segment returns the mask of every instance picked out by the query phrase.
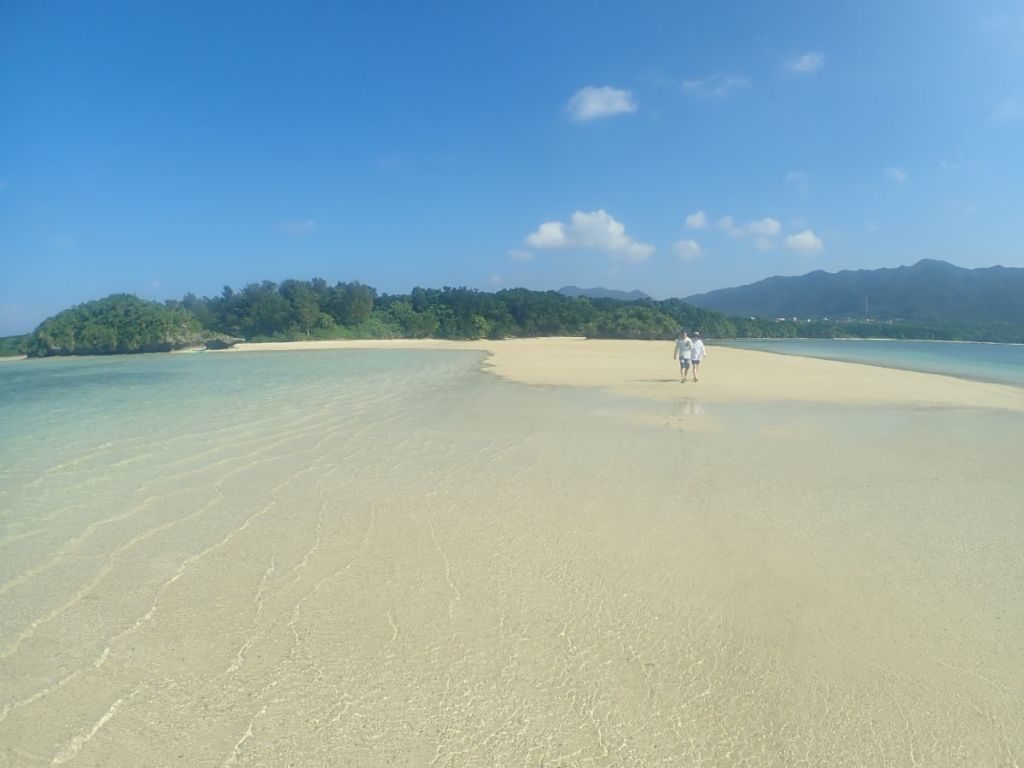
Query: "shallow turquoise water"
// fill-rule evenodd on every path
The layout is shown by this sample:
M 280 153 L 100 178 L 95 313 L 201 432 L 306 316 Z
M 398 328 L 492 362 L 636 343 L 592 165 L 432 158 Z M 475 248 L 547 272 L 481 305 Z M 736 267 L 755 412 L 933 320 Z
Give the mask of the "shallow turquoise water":
M 894 340 L 771 339 L 767 340 L 725 340 L 708 342 L 709 346 L 719 345 L 791 355 L 813 357 L 949 375 L 964 378 L 1024 386 L 1024 345 L 997 344 L 966 342 L 933 342 Z
M 1019 471 L 1024 418 L 992 411 L 702 403 L 685 392 L 674 402 L 630 401 L 590 390 L 522 387 L 483 373 L 478 352 L 348 350 L 166 355 L 18 362 L 0 368 L 0 765 L 135 765 L 266 765 L 561 765 L 566 766 L 799 765 L 818 755 L 832 766 L 1009 765 L 1023 753 L 1024 564 Z

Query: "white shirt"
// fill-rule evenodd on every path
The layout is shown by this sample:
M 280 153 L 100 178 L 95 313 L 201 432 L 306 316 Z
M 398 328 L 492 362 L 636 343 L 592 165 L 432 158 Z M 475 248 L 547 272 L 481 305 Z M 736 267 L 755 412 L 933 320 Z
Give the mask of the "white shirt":
M 703 342 L 700 338 L 694 341 L 691 356 L 692 360 L 699 362 L 703 360 L 706 355 Z
M 693 343 L 689 337 L 684 337 L 684 338 L 676 340 L 676 351 L 677 357 L 681 360 L 690 360 L 692 355 Z

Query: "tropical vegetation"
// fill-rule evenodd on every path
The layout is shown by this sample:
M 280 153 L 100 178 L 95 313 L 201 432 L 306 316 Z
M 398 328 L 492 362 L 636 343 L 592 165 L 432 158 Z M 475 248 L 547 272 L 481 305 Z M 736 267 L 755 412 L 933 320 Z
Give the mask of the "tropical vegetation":
M 87 355 L 168 351 L 202 342 L 201 325 L 192 314 L 180 308 L 144 300 L 129 294 L 116 294 L 100 300 L 85 303 L 59 313 L 43 322 L 30 336 L 23 347 L 26 354 L 35 357 L 62 355 Z
M 619 339 L 670 339 L 681 328 L 700 330 L 706 338 L 893 338 L 1024 342 L 1024 325 L 988 318 L 973 323 L 890 319 L 767 318 L 731 316 L 678 299 L 657 301 L 649 298 L 626 300 L 516 288 L 491 293 L 462 287 L 414 288 L 406 295 L 379 294 L 373 287 L 357 282 L 329 283 L 322 279 L 254 282 L 237 291 L 226 285 L 218 297 L 198 297 L 193 294 L 160 304 L 123 293 L 70 308 L 43 322 L 31 335 L 0 340 L 0 354 L 27 354 L 31 356 L 102 354 L 164 351 L 211 344 L 211 339 L 274 341 L 307 339 L 418 338 L 469 339 L 567 335 Z

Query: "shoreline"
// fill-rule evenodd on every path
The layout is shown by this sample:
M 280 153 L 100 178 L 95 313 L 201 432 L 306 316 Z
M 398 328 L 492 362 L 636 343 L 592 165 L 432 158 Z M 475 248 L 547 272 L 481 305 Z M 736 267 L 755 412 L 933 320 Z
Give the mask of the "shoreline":
M 223 353 L 360 349 L 426 349 L 482 351 L 488 353 L 483 368 L 500 378 L 531 386 L 569 386 L 604 389 L 624 396 L 663 401 L 698 398 L 703 402 L 810 402 L 826 404 L 996 409 L 1024 412 L 1024 390 L 1014 386 L 901 369 L 710 345 L 708 358 L 701 365 L 701 381 L 680 383 L 671 341 L 602 340 L 573 337 L 540 337 L 527 339 L 460 341 L 436 340 L 355 340 L 242 343 Z
M 1024 389 L 1024 383 L 1019 384 L 1003 379 L 965 374 L 961 372 L 949 372 L 933 370 L 923 367 L 903 367 L 878 359 L 869 361 L 865 360 L 847 360 L 842 358 L 803 354 L 799 352 L 775 348 L 770 348 L 774 341 L 784 345 L 795 341 L 798 347 L 800 342 L 814 342 L 823 340 L 799 337 L 791 339 L 743 339 L 743 344 L 749 341 L 754 342 L 753 346 L 732 346 L 733 339 L 725 340 L 723 346 L 738 349 L 744 349 L 778 355 L 805 357 L 879 367 L 888 369 L 919 372 L 978 382 L 1007 385 Z M 874 342 L 926 344 L 960 344 L 1006 346 L 1024 346 L 1024 344 L 997 342 L 934 340 L 885 339 L 881 338 L 847 339 L 831 339 L 827 341 Z M 757 344 L 764 342 L 764 349 L 758 349 Z

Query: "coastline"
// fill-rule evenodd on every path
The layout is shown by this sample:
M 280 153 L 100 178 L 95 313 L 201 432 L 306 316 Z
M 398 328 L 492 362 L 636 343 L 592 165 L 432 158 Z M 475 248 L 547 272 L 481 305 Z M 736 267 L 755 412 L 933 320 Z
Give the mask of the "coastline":
M 1018 458 L 1022 415 L 993 408 L 993 388 L 960 379 L 712 346 L 701 382 L 680 384 L 670 343 L 561 339 L 488 342 L 376 341 L 245 345 L 237 357 L 142 355 L 127 365 L 27 366 L 41 376 L 7 410 L 11 526 L 0 556 L 0 740 L 19 764 L 130 765 L 141 754 L 178 755 L 184 765 L 329 763 L 339 754 L 353 764 L 536 764 L 552 742 L 551 762 L 568 765 L 727 763 L 760 753 L 788 766 L 817 753 L 849 765 L 991 765 L 1022 751 L 1019 660 L 1024 650 Z M 473 354 L 329 354 L 307 349 L 473 350 Z M 894 408 L 818 407 L 813 401 L 866 403 L 883 394 Z M 479 375 L 481 368 L 522 386 L 506 385 Z M 945 407 L 959 396 L 985 408 Z M 943 407 L 911 407 L 927 398 Z
M 488 355 L 484 368 L 503 379 L 533 386 L 567 386 L 606 389 L 617 394 L 654 400 L 698 399 L 710 403 L 747 402 L 806 402 L 855 405 L 997 409 L 1024 412 L 1024 390 L 1013 386 L 900 369 L 709 345 L 709 355 L 701 367 L 701 381 L 679 384 L 677 363 L 673 359 L 671 341 L 594 340 L 572 337 L 545 337 L 525 339 L 462 341 L 432 340 L 375 340 L 242 343 L 225 353 L 343 349 L 437 349 L 482 351 Z

